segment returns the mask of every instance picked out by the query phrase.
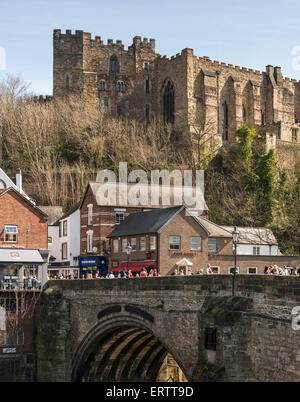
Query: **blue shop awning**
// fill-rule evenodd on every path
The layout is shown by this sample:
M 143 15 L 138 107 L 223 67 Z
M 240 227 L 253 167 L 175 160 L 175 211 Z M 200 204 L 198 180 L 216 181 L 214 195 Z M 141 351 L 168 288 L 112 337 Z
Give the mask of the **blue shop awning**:
M 34 250 L 12 249 L 0 249 L 0 265 L 10 264 L 19 265 L 41 265 L 45 262 L 44 261 L 40 254 L 38 250 Z

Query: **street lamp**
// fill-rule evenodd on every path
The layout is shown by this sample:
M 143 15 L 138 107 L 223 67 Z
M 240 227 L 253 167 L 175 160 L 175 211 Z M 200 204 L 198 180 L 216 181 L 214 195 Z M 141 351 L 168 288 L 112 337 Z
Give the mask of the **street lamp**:
M 130 265 L 130 257 L 132 250 L 132 248 L 130 244 L 128 242 L 127 248 L 126 246 L 126 250 L 128 261 L 128 273 L 129 275 Z
M 239 233 L 236 226 L 235 225 L 233 233 L 232 234 L 234 246 L 234 270 L 232 274 L 232 294 L 234 297 L 235 289 L 234 290 L 235 283 L 235 277 L 237 273 L 237 245 Z

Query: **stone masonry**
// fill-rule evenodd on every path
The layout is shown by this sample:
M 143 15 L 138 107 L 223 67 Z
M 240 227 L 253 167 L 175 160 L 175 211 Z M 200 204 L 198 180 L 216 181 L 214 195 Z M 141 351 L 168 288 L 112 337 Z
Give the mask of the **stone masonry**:
M 292 328 L 292 309 L 300 304 L 300 280 L 293 277 L 237 276 L 235 283 L 235 297 L 232 297 L 232 276 L 218 276 L 190 277 L 170 277 L 105 280 L 51 281 L 49 287 L 43 295 L 43 308 L 37 330 L 37 381 L 153 381 L 165 356 L 169 351 L 189 381 L 300 381 L 300 332 Z M 207 332 L 215 333 L 215 341 L 207 339 Z
M 300 157 L 300 83 L 293 79 L 284 78 L 280 67 L 267 66 L 264 72 L 210 60 L 208 56 L 200 57 L 195 56 L 192 49 L 187 48 L 170 58 L 155 53 L 155 40 L 135 36 L 131 46 L 126 50 L 120 39 L 115 42 L 109 38 L 105 45 L 99 36 L 92 39 L 91 34 L 77 30 L 73 35 L 70 29 L 63 33 L 58 29 L 54 29 L 54 79 L 53 94 L 56 98 L 72 95 L 81 98 L 88 104 L 95 104 L 115 116 L 121 115 L 135 118 L 143 122 L 155 117 L 171 124 L 182 133 L 181 139 L 185 144 L 188 136 L 184 135 L 200 127 L 208 134 L 215 138 L 215 143 L 222 145 L 235 140 L 235 131 L 244 123 L 255 126 L 258 132 L 266 138 L 266 149 L 280 148 L 280 162 L 288 167 Z M 282 150 L 286 157 L 282 159 Z

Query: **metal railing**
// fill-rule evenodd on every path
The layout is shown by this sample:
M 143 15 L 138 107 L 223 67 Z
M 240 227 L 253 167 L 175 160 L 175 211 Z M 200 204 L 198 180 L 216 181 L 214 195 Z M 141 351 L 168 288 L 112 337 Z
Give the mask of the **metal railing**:
M 37 280 L 27 279 L 22 280 L 24 281 L 12 280 L 7 281 L 5 280 L 1 280 L 0 285 L 0 289 L 3 290 L 41 290 L 42 286 L 41 282 Z

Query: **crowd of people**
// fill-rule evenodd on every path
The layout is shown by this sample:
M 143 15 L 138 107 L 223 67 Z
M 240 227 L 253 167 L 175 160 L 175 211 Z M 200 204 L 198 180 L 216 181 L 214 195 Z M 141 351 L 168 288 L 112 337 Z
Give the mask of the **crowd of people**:
M 265 266 L 264 273 L 266 275 L 284 275 L 288 276 L 291 275 L 295 275 L 300 276 L 300 267 L 299 269 L 295 268 L 292 269 L 285 266 L 283 268 L 276 265 L 272 266 Z
M 115 274 L 112 271 L 105 276 L 100 276 L 98 272 L 94 274 L 90 273 L 84 274 L 81 275 L 81 279 L 108 279 L 123 278 L 146 277 L 159 277 L 160 275 L 156 269 L 152 269 L 148 270 L 144 268 L 139 272 L 134 272 L 130 269 L 122 268 L 119 272 Z M 286 275 L 284 276 L 295 275 L 300 276 L 300 269 L 294 268 L 289 268 L 286 266 L 280 267 L 275 265 L 273 266 L 266 266 L 264 270 L 264 275 Z M 212 275 L 217 274 L 213 270 L 210 264 L 208 264 L 205 269 L 200 269 L 193 273 L 190 268 L 184 269 L 183 268 L 179 269 L 175 268 L 171 275 L 174 276 L 206 275 Z M 78 279 L 78 277 L 71 272 L 67 275 L 63 275 L 62 273 L 58 275 L 51 275 L 48 279 L 56 280 L 67 279 Z

